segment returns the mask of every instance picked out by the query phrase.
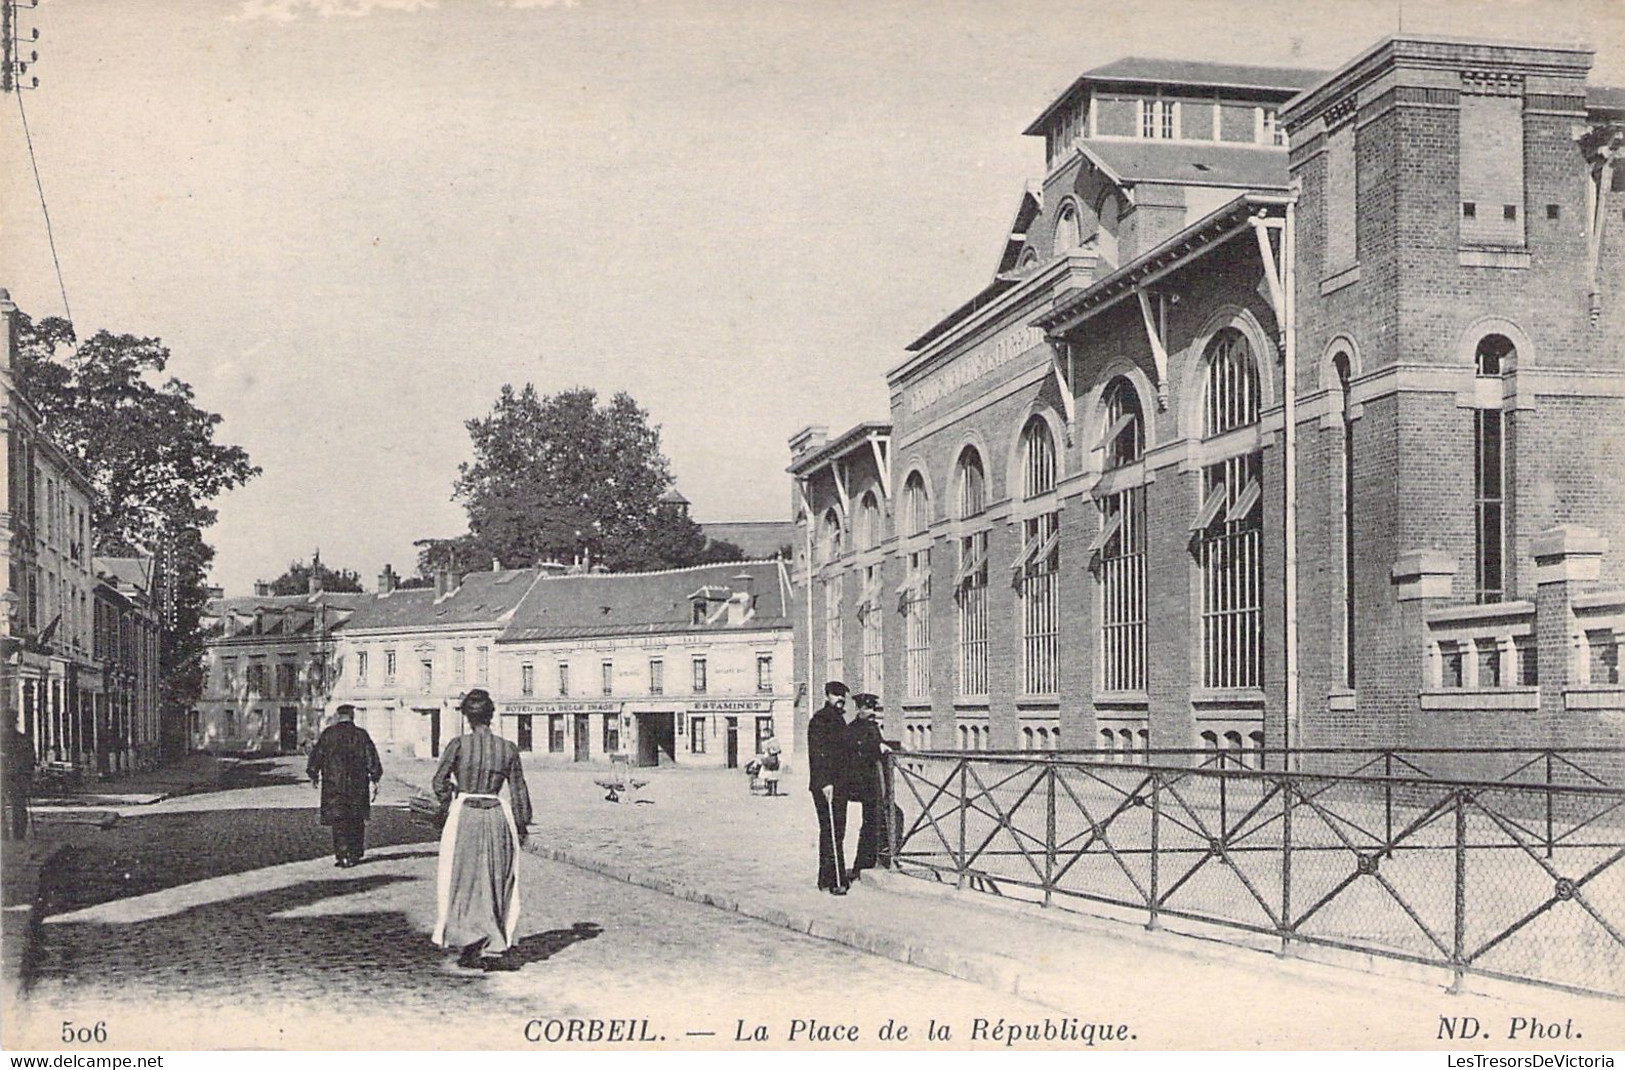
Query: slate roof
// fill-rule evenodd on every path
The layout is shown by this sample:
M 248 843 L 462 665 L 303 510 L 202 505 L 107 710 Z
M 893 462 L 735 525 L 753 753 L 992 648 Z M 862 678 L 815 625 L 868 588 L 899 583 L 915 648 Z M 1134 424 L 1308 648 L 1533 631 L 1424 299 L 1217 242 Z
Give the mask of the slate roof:
M 439 601 L 433 588 L 398 589 L 386 595 L 377 594 L 366 596 L 347 625 L 349 631 L 380 629 L 404 629 L 456 625 L 498 625 L 520 602 L 542 575 L 536 568 L 466 574 L 460 586 Z
M 329 611 L 326 622 L 328 633 L 340 630 L 356 606 L 372 596 L 358 593 L 324 591 L 313 594 L 282 596 L 240 596 L 210 600 L 205 614 L 223 622 L 228 616 L 237 620 L 237 628 L 230 634 L 215 638 L 231 639 L 273 636 L 294 637 L 315 633 L 324 607 Z M 258 616 L 259 631 L 255 627 L 257 609 L 262 611 Z
M 1288 189 L 1289 173 L 1287 152 L 1275 147 L 1193 141 L 1121 140 L 1092 139 L 1079 145 L 1079 151 L 1120 184 L 1132 185 L 1141 182 L 1163 182 L 1182 185 L 1204 185 L 1268 191 Z
M 1606 86 L 1589 86 L 1587 90 L 1587 108 L 1593 115 L 1617 118 L 1625 115 L 1625 88 Z
M 771 561 L 734 562 L 648 573 L 603 573 L 552 577 L 533 585 L 498 642 L 671 633 L 723 633 L 741 628 L 766 629 L 790 627 L 779 563 Z M 749 576 L 755 600 L 753 616 L 743 624 L 725 624 L 721 614 L 713 623 L 695 625 L 689 596 L 702 587 L 725 588 L 734 593 L 742 589 L 741 573 Z

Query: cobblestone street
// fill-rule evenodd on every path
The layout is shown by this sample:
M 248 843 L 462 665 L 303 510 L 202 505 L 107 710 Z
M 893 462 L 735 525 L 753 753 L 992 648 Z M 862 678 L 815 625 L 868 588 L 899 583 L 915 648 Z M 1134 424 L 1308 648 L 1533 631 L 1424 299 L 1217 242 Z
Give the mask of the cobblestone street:
M 223 791 L 176 798 L 126 815 L 111 829 L 63 828 L 69 850 L 41 880 L 47 901 L 38 939 L 24 966 L 24 995 L 5 1023 L 9 1048 L 58 1047 L 63 1023 L 107 1023 L 108 1047 L 524 1047 L 527 1021 L 571 1017 L 649 1018 L 651 1032 L 671 1043 L 718 1044 L 732 1039 L 739 1016 L 766 1024 L 780 1041 L 792 1017 L 878 1026 L 893 1006 L 965 1023 L 974 1015 L 1041 1020 L 1048 1012 L 1032 1003 L 532 856 L 522 856 L 521 972 L 508 975 L 468 975 L 432 946 L 434 845 L 426 829 L 409 821 L 402 806 L 410 792 L 400 780 L 388 779 L 368 831 L 369 858 L 356 870 L 333 869 L 327 830 L 316 824 L 313 797 L 294 760 L 244 764 Z

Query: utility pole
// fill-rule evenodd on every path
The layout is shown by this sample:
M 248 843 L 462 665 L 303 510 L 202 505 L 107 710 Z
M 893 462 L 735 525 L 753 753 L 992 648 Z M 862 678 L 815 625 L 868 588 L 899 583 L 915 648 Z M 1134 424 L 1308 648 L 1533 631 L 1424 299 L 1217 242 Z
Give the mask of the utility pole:
M 27 76 L 29 66 L 38 60 L 38 52 L 30 48 L 25 59 L 20 46 L 21 34 L 18 15 L 19 0 L 0 0 L 0 92 L 10 93 L 22 89 L 38 89 L 39 81 L 37 76 Z M 37 27 L 31 29 L 27 40 L 31 43 L 39 41 L 39 31 Z M 31 0 L 25 5 L 29 10 L 37 7 L 38 0 Z

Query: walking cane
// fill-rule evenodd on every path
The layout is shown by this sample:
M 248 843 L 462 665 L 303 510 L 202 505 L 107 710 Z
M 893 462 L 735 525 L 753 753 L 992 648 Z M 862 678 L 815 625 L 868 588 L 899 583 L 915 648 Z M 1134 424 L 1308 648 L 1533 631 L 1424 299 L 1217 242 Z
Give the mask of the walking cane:
M 848 887 L 844 857 L 844 837 L 837 828 L 834 820 L 833 801 L 833 794 L 827 796 L 820 790 L 819 794 L 825 800 L 837 867 L 837 887 L 844 889 Z

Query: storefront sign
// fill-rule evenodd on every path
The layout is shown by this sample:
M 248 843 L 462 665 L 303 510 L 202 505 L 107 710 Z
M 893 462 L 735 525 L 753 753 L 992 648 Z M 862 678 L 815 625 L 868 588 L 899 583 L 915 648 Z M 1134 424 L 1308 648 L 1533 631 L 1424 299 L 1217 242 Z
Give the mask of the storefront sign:
M 910 392 L 909 405 L 911 413 L 917 413 L 1000 368 L 1035 347 L 1044 343 L 1044 333 L 1041 328 L 1019 325 L 997 334 L 988 342 L 956 358 L 941 371 L 923 381 Z
M 696 700 L 690 704 L 690 711 L 694 713 L 726 713 L 771 712 L 772 702 L 766 699 L 713 699 L 711 700 Z
M 504 716 L 542 715 L 549 714 L 578 714 L 609 713 L 618 714 L 621 710 L 622 703 L 610 701 L 538 701 L 504 703 L 500 709 Z

